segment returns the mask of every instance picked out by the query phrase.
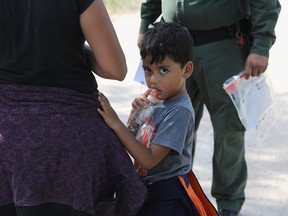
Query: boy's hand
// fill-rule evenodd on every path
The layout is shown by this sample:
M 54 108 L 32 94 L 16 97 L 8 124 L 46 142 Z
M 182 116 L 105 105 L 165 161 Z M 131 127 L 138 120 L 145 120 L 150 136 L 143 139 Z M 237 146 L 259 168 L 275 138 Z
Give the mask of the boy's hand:
M 133 117 L 133 113 L 137 110 L 143 108 L 145 108 L 150 102 L 147 98 L 151 91 L 151 90 L 149 87 L 144 93 L 140 95 L 136 98 L 133 100 L 132 104 L 132 108 L 128 118 L 127 124 L 128 128 L 134 135 L 138 128 L 138 126 Z
M 99 92 L 99 94 L 98 98 L 100 103 L 102 107 L 102 109 L 98 108 L 97 110 L 99 113 L 103 118 L 107 125 L 112 129 L 116 128 L 119 122 L 121 122 L 121 121 L 118 116 L 114 110 L 111 106 L 110 103 L 103 93 Z
M 148 94 L 149 95 L 151 91 L 150 87 L 149 89 L 144 92 L 144 93 L 140 95 L 136 98 L 134 100 L 132 103 L 133 110 L 144 108 L 146 108 L 147 105 L 151 103 L 147 98 Z

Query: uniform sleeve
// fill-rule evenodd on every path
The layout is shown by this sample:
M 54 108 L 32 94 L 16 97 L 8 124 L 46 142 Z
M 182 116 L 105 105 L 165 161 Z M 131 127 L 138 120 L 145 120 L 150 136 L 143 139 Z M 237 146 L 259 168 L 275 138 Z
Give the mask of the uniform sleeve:
M 149 25 L 154 23 L 157 19 L 162 13 L 161 8 L 161 0 L 146 0 L 146 2 L 143 2 L 141 5 L 141 20 L 139 33 L 145 33 L 147 30 Z
M 268 57 L 270 49 L 274 43 L 276 38 L 274 29 L 276 25 L 281 8 L 281 6 L 278 0 L 250 0 L 250 8 L 252 24 L 252 28 L 251 33 L 253 37 L 253 44 L 251 48 L 250 53 L 254 53 L 266 56 Z

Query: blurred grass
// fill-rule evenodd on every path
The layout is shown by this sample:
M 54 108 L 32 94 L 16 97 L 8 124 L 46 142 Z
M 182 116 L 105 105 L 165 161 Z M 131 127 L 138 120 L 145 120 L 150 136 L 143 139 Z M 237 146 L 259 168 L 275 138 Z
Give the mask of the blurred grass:
M 109 13 L 122 13 L 126 11 L 140 10 L 141 3 L 145 0 L 103 0 Z

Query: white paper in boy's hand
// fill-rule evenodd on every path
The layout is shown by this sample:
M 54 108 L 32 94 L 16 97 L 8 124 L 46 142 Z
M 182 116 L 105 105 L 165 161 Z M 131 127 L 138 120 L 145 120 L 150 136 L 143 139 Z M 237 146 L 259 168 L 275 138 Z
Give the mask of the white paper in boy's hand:
M 272 88 L 267 78 L 264 74 L 258 77 L 251 77 L 246 81 L 244 72 L 241 72 L 224 82 L 223 87 L 233 102 L 238 112 L 239 117 L 245 128 L 248 130 L 256 132 L 257 136 L 263 139 L 267 131 L 275 122 L 278 116 L 280 110 L 276 103 Z
M 147 86 L 145 79 L 144 72 L 142 65 L 142 61 L 141 59 L 138 65 L 138 67 L 135 74 L 134 79 L 136 81 L 142 84 Z

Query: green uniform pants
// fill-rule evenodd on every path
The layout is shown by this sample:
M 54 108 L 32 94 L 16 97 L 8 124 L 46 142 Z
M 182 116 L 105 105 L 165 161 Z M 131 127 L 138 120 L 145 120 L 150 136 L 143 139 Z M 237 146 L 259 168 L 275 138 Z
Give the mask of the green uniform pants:
M 212 189 L 212 195 L 216 200 L 219 209 L 224 209 L 238 211 L 240 210 L 245 198 L 244 190 L 247 179 L 247 170 L 245 158 L 244 138 L 245 130 L 239 119 L 237 112 L 231 100 L 223 88 L 223 83 L 232 76 L 244 70 L 244 62 L 241 49 L 237 43 L 236 39 L 227 39 L 194 47 L 194 58 L 193 60 L 195 68 L 192 76 L 187 82 L 187 89 L 193 103 L 196 115 L 196 127 L 197 129 L 202 115 L 203 107 L 203 101 L 209 112 L 214 132 L 213 176 Z

